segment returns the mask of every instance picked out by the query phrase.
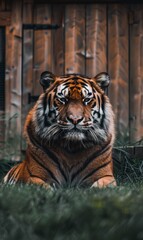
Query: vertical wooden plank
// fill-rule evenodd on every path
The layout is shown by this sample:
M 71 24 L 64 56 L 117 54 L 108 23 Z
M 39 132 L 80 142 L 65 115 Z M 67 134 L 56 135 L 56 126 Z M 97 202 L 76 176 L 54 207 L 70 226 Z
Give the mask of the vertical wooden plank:
M 96 4 L 89 4 L 91 5 L 86 5 L 86 75 L 92 77 L 93 77 L 100 72 L 107 71 L 107 50 L 106 52 L 107 46 L 107 24 L 106 9 L 106 5 Z
M 32 108 L 33 104 L 34 103 L 29 103 L 29 97 L 32 92 L 33 86 L 33 31 L 31 30 L 24 30 L 23 33 L 23 67 L 23 73 L 22 92 L 22 120 L 21 118 L 22 128 L 23 128 L 25 121 L 27 115 L 30 109 Z M 24 150 L 26 146 L 25 144 L 25 140 L 22 139 L 21 145 L 22 149 L 23 150 Z M 23 132 L 23 129 L 22 130 Z
M 117 135 L 124 137 L 126 132 L 128 135 L 128 127 L 129 121 L 128 123 L 129 109 L 129 74 L 128 67 L 129 69 L 128 62 L 129 61 L 128 54 L 129 56 L 128 49 L 129 45 L 128 44 L 128 8 L 126 5 L 116 4 L 110 5 L 109 3 L 108 7 L 109 11 L 108 12 L 108 71 L 111 78 L 111 83 L 109 87 L 109 94 L 115 115 Z
M 6 26 L 10 25 L 11 21 L 11 12 L 6 11 L 2 11 L 1 13 L 0 11 L 0 26 Z
M 15 159 L 19 159 L 20 157 L 20 143 L 19 139 L 21 134 L 21 63 L 22 35 L 22 28 L 21 30 L 22 22 L 22 5 L 21 1 L 12 1 L 11 3 L 7 5 L 7 8 L 11 9 L 12 14 L 11 21 L 11 25 L 6 27 L 6 89 L 6 119 L 7 117 L 6 126 L 6 139 L 5 141 L 7 145 L 8 139 L 11 139 L 11 145 L 13 148 L 15 151 Z M 12 149 L 12 147 L 11 148 L 11 150 L 9 148 L 9 155 Z
M 23 30 L 23 70 L 23 83 L 22 87 L 23 95 L 23 108 L 27 108 L 25 109 L 23 109 L 23 114 L 26 115 L 29 108 L 28 101 L 28 93 L 31 93 L 32 91 L 33 77 L 33 30 L 30 30 L 26 29 L 28 30 Z M 23 6 L 23 23 L 26 24 L 32 24 L 33 22 L 33 2 L 29 3 L 25 2 Z
M 64 22 L 65 6 L 61 4 L 59 5 L 53 5 L 52 10 L 53 10 L 52 17 L 52 23 L 55 24 L 59 25 L 60 27 L 59 29 L 55 30 L 52 31 L 53 51 L 53 72 L 58 75 L 60 75 L 64 74 L 64 64 L 65 58 L 64 54 L 65 48 L 65 39 L 64 32 L 65 34 L 64 27 Z
M 23 44 L 22 49 L 23 47 L 23 52 L 22 75 L 22 99 L 22 126 L 24 126 L 25 120 L 27 115 L 29 111 L 32 106 L 32 104 L 29 104 L 28 100 L 29 96 L 32 92 L 33 84 L 33 30 L 23 30 Z M 23 23 L 26 24 L 32 24 L 33 22 L 33 4 L 32 2 L 28 3 L 26 1 L 23 6 Z M 22 138 L 21 146 L 23 151 L 26 147 L 26 145 L 24 140 Z
M 31 3 L 23 3 L 23 24 L 32 24 L 33 22 L 33 9 L 34 5 L 33 7 L 33 1 L 29 2 Z
M 12 5 L 12 1 L 10 0 L 6 0 L 5 5 L 5 10 L 7 11 L 11 11 Z
M 6 89 L 5 78 L 5 30 L 4 28 L 0 28 L 0 148 L 1 149 L 2 149 L 2 145 L 4 141 L 5 135 L 5 122 L 4 118 L 5 114 L 5 93 Z M 0 150 L 0 159 L 1 157 L 1 153 L 2 155 L 1 150 Z
M 13 1 L 12 4 L 12 28 L 13 40 L 12 38 L 13 43 L 12 48 L 12 57 L 11 61 L 12 65 L 11 74 L 11 113 L 12 115 L 17 114 L 16 126 L 15 126 L 13 127 L 17 129 L 17 133 L 21 133 L 21 62 L 22 36 L 22 27 L 21 29 L 22 23 L 22 3 L 17 1 Z
M 28 94 L 32 92 L 33 76 L 33 30 L 23 30 L 23 67 L 23 74 L 22 93 L 22 104 L 23 110 L 22 108 L 23 116 L 25 118 L 30 107 L 28 104 Z M 31 3 L 24 3 L 23 10 L 23 23 L 26 24 L 32 24 L 33 16 L 33 4 Z
M 131 15 L 130 24 L 130 132 L 131 140 L 137 141 L 141 139 L 143 136 L 143 9 L 142 5 L 133 5 L 131 8 L 130 17 Z
M 0 11 L 11 11 L 12 3 L 12 1 L 10 0 L 0 0 Z
M 33 75 L 33 30 L 32 30 L 26 29 L 28 30 L 23 30 L 23 84 L 22 88 L 23 94 L 23 108 L 29 108 L 28 103 L 28 93 L 31 93 L 32 89 L 33 79 L 32 73 Z M 26 1 L 23 6 L 23 24 L 32 24 L 33 22 L 33 4 L 32 2 L 28 3 Z M 27 115 L 27 111 L 23 109 L 25 115 L 26 113 Z
M 42 92 L 42 88 L 39 87 L 39 81 L 41 73 L 46 70 L 52 71 L 52 60 L 53 56 L 52 51 L 52 42 L 51 35 L 52 37 L 51 30 L 36 30 L 34 33 L 34 60 L 33 79 L 33 94 L 36 95 L 41 93 Z M 50 24 L 51 22 L 51 5 L 45 4 L 36 4 L 34 11 L 34 23 L 45 24 Z
M 0 11 L 5 11 L 6 0 L 1 0 L 0 3 Z
M 5 41 L 5 56 L 6 54 L 5 60 L 6 58 L 5 65 L 5 91 L 6 89 L 5 94 L 5 119 L 8 112 L 9 114 L 10 112 L 10 78 L 8 72 L 9 74 L 9 70 L 8 66 L 10 58 L 9 59 L 10 54 L 8 41 L 9 39 L 7 32 L 8 33 L 9 26 L 7 26 L 5 30 L 5 36 L 6 34 Z M 6 8 L 6 2 L 5 0 L 1 0 L 0 3 L 0 12 L 8 10 L 11 10 Z M 4 125 L 2 127 L 4 130 Z M 7 54 L 8 52 L 9 54 L 9 55 Z M 1 12 L 0 14 L 1 16 Z
M 17 113 L 18 117 L 16 122 L 16 126 L 17 132 L 21 133 L 21 126 L 20 122 L 21 112 L 21 9 L 22 5 L 14 2 L 12 4 L 12 19 L 11 26 L 6 28 L 6 60 L 7 58 L 6 65 L 6 81 L 10 81 L 10 87 L 9 91 L 11 95 L 10 96 L 10 104 L 6 103 L 6 109 L 9 113 L 9 109 L 10 109 L 11 117 L 16 113 Z M 9 107 L 8 105 L 10 105 L 10 108 Z
M 72 4 L 74 5 L 66 5 L 65 14 L 65 73 L 76 73 L 85 74 L 85 5 L 76 5 Z
M 11 7 L 11 3 L 10 5 L 9 0 L 0 0 L 0 26 L 6 26 L 10 25 L 11 19 L 11 12 L 10 14 Z
M 16 36 L 21 37 L 22 35 L 22 8 L 23 6 L 22 1 L 12 1 L 12 21 L 13 31 L 13 35 Z
M 11 109 L 11 81 L 12 73 L 11 75 L 12 69 L 12 56 L 13 40 L 13 36 L 11 32 L 11 27 L 7 26 L 9 27 L 6 27 L 6 58 L 5 75 L 6 90 L 5 103 L 5 111 L 6 115 L 10 115 Z
M 31 30 L 24 30 L 23 35 L 23 87 L 23 107 L 27 109 L 28 107 L 29 109 L 28 102 L 28 94 L 31 93 L 32 89 L 33 75 L 32 77 L 33 69 L 33 31 Z M 26 110 L 23 109 L 24 113 Z

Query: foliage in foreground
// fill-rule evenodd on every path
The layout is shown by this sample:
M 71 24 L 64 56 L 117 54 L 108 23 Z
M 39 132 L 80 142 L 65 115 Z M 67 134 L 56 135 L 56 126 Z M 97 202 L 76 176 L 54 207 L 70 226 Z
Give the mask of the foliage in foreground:
M 0 240 L 54 240 L 128 240 L 143 240 L 143 161 L 138 161 L 138 159 L 131 159 L 127 152 L 123 148 L 122 150 L 116 149 L 117 153 L 113 156 L 115 165 L 115 173 L 118 183 L 124 185 L 115 188 L 97 189 L 89 189 L 85 190 L 77 189 L 63 189 L 56 191 L 49 191 L 43 188 L 36 186 L 6 186 L 2 184 L 0 186 Z M 15 163 L 10 160 L 16 160 L 16 156 L 20 155 L 17 148 L 18 144 L 19 138 L 13 137 L 13 132 L 12 135 L 7 142 L 1 142 L 0 157 L 2 159 L 0 162 L 0 180 Z M 126 182 L 127 182 L 133 185 L 125 185 Z M 142 184 L 138 184 L 141 180 Z
M 123 239 L 130 240 L 143 239 L 143 186 L 122 186 L 116 188 L 96 189 L 80 190 L 82 189 L 64 189 L 56 191 L 49 191 L 43 188 L 35 186 L 7 186 L 1 185 L 0 190 L 0 240 L 14 240 L 18 239 L 35 240 L 42 239 L 67 240 L 85 240 L 100 239 L 119 240 Z

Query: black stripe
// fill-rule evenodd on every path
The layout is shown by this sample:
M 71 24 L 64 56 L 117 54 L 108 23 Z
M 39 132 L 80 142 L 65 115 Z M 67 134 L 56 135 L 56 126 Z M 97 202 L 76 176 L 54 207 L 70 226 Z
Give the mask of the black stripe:
M 66 75 L 61 75 L 60 78 L 68 78 L 70 76 Z
M 103 94 L 102 97 L 102 108 L 103 114 L 100 125 L 101 127 L 102 129 L 103 127 L 103 125 L 105 117 L 105 99 Z
M 8 181 L 10 181 L 11 177 L 12 178 L 17 181 L 17 179 L 16 179 L 21 169 L 19 167 L 19 171 L 18 169 L 16 176 L 13 176 L 16 170 L 19 166 L 18 164 L 16 167 L 15 165 L 13 170 L 12 168 L 13 171 L 11 171 L 8 177 Z
M 99 103 L 99 109 L 98 118 L 100 118 L 100 112 L 101 104 L 99 96 L 97 94 L 97 98 Z
M 88 84 L 88 79 L 91 79 L 89 78 L 86 79 L 81 77 L 82 76 L 76 75 L 78 76 L 72 76 L 66 79 L 66 81 L 65 79 L 63 83 L 68 82 L 68 81 L 71 82 L 71 79 L 73 83 L 76 79 L 76 81 L 81 80 L 79 81 L 80 83 L 83 82 L 87 84 Z
M 95 112 L 98 116 L 99 119 L 100 117 L 100 113 L 99 112 L 95 110 L 93 113 L 93 115 L 95 115 Z M 96 119 L 93 120 L 98 121 Z M 94 116 L 93 116 L 93 117 L 94 117 Z
M 82 87 L 86 88 L 87 86 L 88 85 L 86 81 L 86 83 L 84 82 L 79 83 L 83 86 Z M 86 89 L 86 90 L 87 90 L 88 89 Z
M 63 168 L 62 170 L 61 166 L 59 162 L 59 160 L 50 150 L 46 149 L 45 151 L 45 149 L 41 147 L 41 148 L 53 161 L 57 164 L 60 171 L 66 182 L 67 180 L 67 178 L 65 174 Z
M 81 83 L 82 87 L 83 88 L 87 90 L 89 96 L 89 90 L 87 84 Z
M 64 96 L 63 92 L 67 87 L 68 89 L 68 86 L 64 86 L 64 87 L 61 91 Z
M 36 175 L 32 174 L 29 168 L 28 167 L 27 165 L 26 167 L 28 172 L 30 176 L 31 177 L 35 177 L 40 179 L 45 182 L 46 181 L 42 178 Z
M 47 106 L 47 93 L 46 93 L 43 99 L 43 108 L 44 112 L 43 110 L 44 120 L 44 126 L 49 126 L 49 124 L 47 120 L 47 118 L 45 114 L 45 113 Z M 36 119 L 39 120 L 39 118 Z
M 50 150 L 46 149 L 46 150 L 40 145 L 38 143 L 36 139 L 33 138 L 35 137 L 31 137 L 32 135 L 32 133 L 30 127 L 28 127 L 27 130 L 29 134 L 28 133 L 30 140 L 33 144 L 34 145 L 38 148 L 40 149 L 50 157 L 52 161 L 56 164 L 61 172 L 61 173 L 64 178 L 66 182 L 67 180 L 67 178 L 65 174 L 63 169 L 62 169 L 60 164 L 59 161 L 59 160 Z
M 96 101 L 95 101 L 92 106 L 93 109 L 96 105 Z M 93 113 L 94 113 L 94 112 L 93 111 Z
M 73 84 L 73 79 L 72 78 L 68 78 L 64 80 L 63 83 L 64 84 L 71 84 L 69 83 Z
M 43 113 L 44 115 L 47 107 L 47 95 L 46 93 L 43 99 L 43 107 L 44 111 Z
M 46 169 L 46 170 L 52 179 L 55 179 L 53 180 L 59 184 L 61 184 L 59 182 L 52 172 L 44 165 L 38 160 L 37 160 L 35 155 L 31 152 L 31 154 L 33 158 L 39 165 L 45 169 Z M 43 178 L 42 180 L 44 181 Z M 28 168 L 27 167 L 27 169 L 28 169 Z M 33 176 L 34 176 L 34 175 L 33 174 Z
M 76 172 L 72 175 L 71 181 L 73 181 L 76 176 L 81 172 L 84 171 L 87 166 L 99 156 L 103 154 L 112 147 L 108 144 L 110 143 L 108 142 L 105 147 L 101 150 L 98 151 L 91 156 L 92 157 L 87 158 L 87 159 L 84 163 L 82 167 Z
M 82 181 L 83 181 L 94 174 L 95 173 L 102 168 L 106 167 L 110 162 L 111 164 L 111 160 L 107 162 L 97 168 L 93 170 L 82 179 Z
M 48 97 L 48 98 L 49 110 L 51 106 L 51 93 Z
M 79 80 L 80 80 L 86 83 L 86 85 L 89 79 L 90 81 L 90 78 L 86 77 L 85 78 L 81 76 L 77 76 Z
M 66 81 L 62 84 L 66 87 L 68 87 L 70 84 L 71 83 L 72 85 L 73 81 L 69 81 L 69 82 Z

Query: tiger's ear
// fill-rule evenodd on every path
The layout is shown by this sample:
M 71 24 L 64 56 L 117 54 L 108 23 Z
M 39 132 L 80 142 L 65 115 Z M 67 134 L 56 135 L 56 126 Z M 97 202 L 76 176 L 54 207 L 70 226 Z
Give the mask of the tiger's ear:
M 40 83 L 42 86 L 44 91 L 53 83 L 55 79 L 55 75 L 52 73 L 48 71 L 44 71 L 41 75 L 40 79 Z
M 102 90 L 104 90 L 108 87 L 110 82 L 110 78 L 108 74 L 106 72 L 102 72 L 100 73 L 93 78 L 95 79 L 97 84 L 101 87 Z

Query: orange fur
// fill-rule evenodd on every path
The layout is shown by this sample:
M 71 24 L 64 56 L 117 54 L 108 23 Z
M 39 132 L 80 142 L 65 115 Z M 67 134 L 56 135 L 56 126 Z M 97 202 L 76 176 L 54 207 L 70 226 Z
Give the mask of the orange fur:
M 55 90 L 66 78 L 63 81 L 61 77 L 54 78 L 55 82 L 42 94 L 32 110 L 30 112 L 27 117 L 24 129 L 24 133 L 28 146 L 25 160 L 10 170 L 4 179 L 4 183 L 16 183 L 20 182 L 25 183 L 34 183 L 42 185 L 47 188 L 52 187 L 68 186 L 73 187 L 77 186 L 82 187 L 103 187 L 111 184 L 116 185 L 116 182 L 113 175 L 112 150 L 115 132 L 114 129 L 114 118 L 111 105 L 108 98 L 94 80 L 78 76 L 76 85 L 74 85 L 74 77 L 69 78 L 69 90 L 68 94 L 69 98 L 68 103 L 61 103 L 55 96 Z M 86 129 L 89 125 L 89 119 L 91 119 L 91 111 L 95 102 L 96 102 L 96 107 L 101 108 L 101 101 L 102 103 L 105 117 L 103 119 L 103 131 L 101 128 L 101 139 L 97 129 L 95 127 L 95 135 L 97 135 L 97 143 L 90 143 L 91 137 L 88 141 L 84 141 L 85 135 L 84 131 L 89 134 Z M 62 124 L 63 129 L 59 133 L 59 137 L 55 140 L 56 133 L 54 131 L 52 135 L 49 131 L 47 126 L 43 124 L 43 116 L 47 110 L 42 110 L 47 108 L 47 102 L 50 97 L 51 101 L 51 107 L 53 103 L 55 103 L 60 114 L 60 124 Z M 82 82 L 84 79 L 89 85 L 89 89 L 95 89 L 95 97 L 87 104 L 83 104 L 83 98 L 81 98 Z M 73 135 L 67 130 L 66 134 L 62 137 L 60 135 L 67 123 L 77 124 L 82 121 L 85 129 L 76 135 L 76 131 Z M 51 135 L 50 140 L 46 140 Z

